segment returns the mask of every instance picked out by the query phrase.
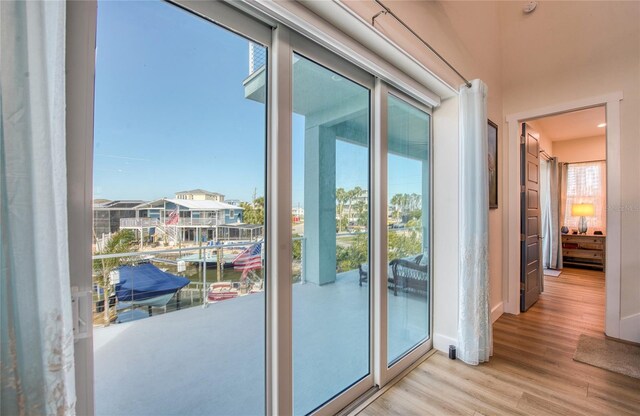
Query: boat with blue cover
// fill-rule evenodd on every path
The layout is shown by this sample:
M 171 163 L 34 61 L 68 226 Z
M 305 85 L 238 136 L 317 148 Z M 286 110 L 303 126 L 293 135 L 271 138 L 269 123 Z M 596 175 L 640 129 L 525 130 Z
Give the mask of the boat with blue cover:
M 135 265 L 128 265 L 119 267 L 119 282 L 115 286 L 115 291 L 116 297 L 119 303 L 119 307 L 151 306 L 158 307 L 165 306 L 174 295 L 178 291 L 190 283 L 189 279 L 166 272 L 162 271 L 151 263 L 142 263 Z

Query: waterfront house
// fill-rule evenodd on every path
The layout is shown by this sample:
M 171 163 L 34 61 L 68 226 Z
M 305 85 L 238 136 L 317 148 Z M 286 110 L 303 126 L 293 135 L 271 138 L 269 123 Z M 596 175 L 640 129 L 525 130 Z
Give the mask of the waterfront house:
M 224 202 L 224 195 L 216 192 L 212 192 L 198 188 L 198 189 L 177 192 L 175 195 L 176 199 L 195 200 L 208 200 L 220 202 Z
M 131 218 L 136 216 L 136 212 L 135 207 L 145 202 L 141 200 L 115 200 L 113 201 L 94 201 L 93 212 L 93 221 L 95 238 L 100 238 L 105 235 L 118 231 L 120 228 L 120 222 L 121 218 Z
M 202 241 L 216 241 L 241 240 L 252 241 L 261 238 L 263 225 L 259 224 L 243 224 L 243 208 L 215 200 L 220 194 L 209 193 L 209 195 L 201 194 L 208 198 L 197 198 L 196 194 L 188 194 L 196 198 L 162 198 L 140 204 L 132 208 L 134 215 L 128 218 L 120 218 L 120 229 L 132 229 L 145 241 L 162 241 L 169 245 L 174 245 L 181 241 L 197 242 Z

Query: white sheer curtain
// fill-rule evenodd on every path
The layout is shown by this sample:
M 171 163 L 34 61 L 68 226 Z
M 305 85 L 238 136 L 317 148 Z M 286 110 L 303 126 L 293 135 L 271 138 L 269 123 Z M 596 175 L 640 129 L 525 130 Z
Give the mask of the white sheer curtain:
M 74 414 L 75 392 L 73 353 L 73 337 L 69 278 L 67 233 L 65 131 L 65 3 L 60 1 L 20 1 L 6 0 L 0 2 L 0 220 L 2 226 L 0 238 L 1 273 L 0 278 L 1 374 L 1 394 L 0 413 L 4 415 L 51 414 Z
M 541 159 L 539 166 L 539 190 L 541 214 L 541 222 L 542 252 L 543 268 L 549 268 L 550 226 L 550 189 L 549 166 L 549 161 Z
M 487 96 L 487 87 L 481 80 L 473 80 L 471 89 L 462 85 L 460 93 L 460 245 L 459 292 L 458 353 L 458 357 L 466 363 L 476 365 L 481 362 L 488 361 L 492 351 L 492 331 L 490 318 L 488 261 L 488 152 L 487 133 L 488 129 L 486 104 Z
M 587 217 L 589 234 L 598 229 L 606 234 L 606 162 L 602 161 L 594 161 L 596 162 L 573 163 L 568 164 L 567 170 L 566 189 L 566 202 L 564 216 L 564 224 L 571 229 L 578 229 L 579 217 L 575 217 L 571 215 L 571 208 L 573 204 L 584 203 L 590 203 L 594 205 L 595 209 L 595 217 Z
M 560 207 L 561 167 L 558 163 L 557 158 L 551 158 L 551 160 L 540 162 L 540 203 L 542 214 L 543 257 L 543 264 L 545 268 L 556 269 L 561 268 L 561 253 L 562 251 L 560 241 Z
M 560 223 L 561 227 L 564 226 L 564 221 L 566 210 L 566 202 L 567 178 L 568 164 L 559 162 L 558 165 L 559 182 L 560 190 L 559 209 L 560 213 L 559 215 Z M 561 243 L 559 248 L 558 265 L 558 269 L 562 269 L 563 267 L 562 245 Z

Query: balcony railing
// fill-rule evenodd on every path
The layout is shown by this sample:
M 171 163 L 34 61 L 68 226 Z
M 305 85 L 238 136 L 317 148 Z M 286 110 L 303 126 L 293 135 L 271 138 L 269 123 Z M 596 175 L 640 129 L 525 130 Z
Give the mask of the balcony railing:
M 156 218 L 120 218 L 120 228 L 131 228 L 152 227 L 162 225 L 161 221 Z
M 210 284 L 218 281 L 216 268 L 206 267 L 206 259 L 212 258 L 220 247 L 191 247 L 187 248 L 111 254 L 95 256 L 94 260 L 124 257 L 123 264 L 133 261 L 135 256 L 154 256 L 150 261 L 173 274 L 182 274 L 192 281 L 180 292 L 180 311 L 173 301 L 163 310 L 154 309 L 152 318 L 94 330 L 96 414 L 151 414 L 155 413 L 210 414 L 258 414 L 263 412 L 264 364 L 265 292 L 258 292 L 219 302 L 208 307 L 195 307 L 203 304 Z M 292 296 L 293 341 L 299 351 L 314 351 L 314 363 L 302 362 L 301 378 L 309 387 L 298 405 L 299 413 L 305 413 L 334 393 L 314 387 L 319 376 L 338 391 L 363 375 L 368 369 L 370 302 L 371 290 L 369 282 L 362 283 L 357 268 L 337 273 L 334 285 L 301 284 L 311 276 L 304 277 L 305 237 L 294 237 L 293 242 L 301 245 L 296 248 L 294 274 Z M 396 295 L 390 287 L 387 302 L 388 318 L 389 357 L 399 357 L 428 337 L 430 298 L 405 291 Z M 183 378 L 171 376 L 176 371 L 175 356 L 179 353 L 191 355 L 196 358 L 178 361 L 178 370 L 194 381 L 189 389 L 179 389 Z M 341 248 L 352 244 L 363 232 L 336 235 Z M 193 263 L 183 272 L 176 271 L 178 260 L 190 255 L 199 265 Z M 224 253 L 238 252 L 251 244 L 222 245 Z M 222 277 L 222 281 L 233 280 L 241 272 L 228 268 Z M 160 345 L 149 359 L 149 352 L 155 341 Z M 340 348 L 336 348 L 334 334 L 340 334 Z M 316 362 L 330 362 L 332 366 L 316 366 Z M 183 404 L 201 402 L 201 408 Z M 409 232 L 404 229 L 388 232 L 404 234 Z M 239 411 L 238 402 L 245 406 Z M 196 382 L 205 379 L 207 383 Z
M 168 249 L 136 251 L 125 253 L 101 254 L 93 256 L 93 260 L 112 259 L 118 259 L 121 265 L 143 261 L 150 261 L 163 267 L 168 267 L 172 273 L 179 261 L 184 260 L 191 265 L 190 274 L 191 285 L 182 292 L 200 291 L 199 301 L 205 304 L 206 291 L 210 282 L 221 279 L 218 273 L 209 263 L 217 262 L 217 256 L 224 253 L 224 263 L 229 262 L 228 256 L 235 257 L 239 252 L 256 243 L 257 242 L 234 242 L 228 241 L 220 245 L 201 245 Z M 292 283 L 298 282 L 303 284 L 308 281 L 306 258 L 307 252 L 306 237 L 297 236 L 292 239 L 294 246 L 294 255 L 292 259 Z M 137 227 L 144 226 L 161 226 L 163 222 L 156 218 L 121 219 L 121 226 Z M 364 235 L 368 232 L 336 233 L 337 247 L 342 248 L 350 246 L 354 243 L 353 238 Z M 200 224 L 216 219 L 197 219 L 183 218 L 181 223 Z M 421 230 L 420 228 L 391 229 L 389 232 L 401 234 Z M 339 268 L 339 273 L 359 270 L 357 264 L 350 264 L 346 267 Z M 190 293 L 191 305 L 195 297 Z M 179 274 L 185 275 L 183 270 Z M 261 240 L 258 244 L 264 244 Z
M 120 228 L 134 228 L 157 227 L 164 226 L 165 224 L 162 220 L 155 218 L 122 218 L 120 221 Z M 177 224 L 172 224 L 181 227 L 191 227 L 214 226 L 223 224 L 223 221 L 217 218 L 180 218 Z
M 180 218 L 177 225 L 181 227 L 198 226 L 214 226 L 223 224 L 223 222 L 217 218 Z
M 249 76 L 258 71 L 258 70 L 266 65 L 266 49 L 262 46 L 256 44 L 250 41 L 249 46 Z

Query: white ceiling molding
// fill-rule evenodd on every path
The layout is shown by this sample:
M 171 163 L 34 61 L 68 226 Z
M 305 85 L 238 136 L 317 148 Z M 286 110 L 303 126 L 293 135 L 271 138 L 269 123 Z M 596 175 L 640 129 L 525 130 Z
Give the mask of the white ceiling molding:
M 418 61 L 385 36 L 338 1 L 312 1 L 306 2 L 255 0 L 243 0 L 242 4 L 235 1 L 233 4 L 254 15 L 258 11 L 274 21 L 284 24 L 379 78 L 428 105 L 435 107 L 440 104 L 440 100 L 457 95 L 457 90 L 446 83 Z
M 389 62 L 393 62 L 396 67 L 445 100 L 457 94 L 457 88 L 447 83 L 426 66 L 370 23 L 362 18 L 346 5 L 339 0 L 325 1 L 311 1 L 303 0 L 302 3 L 316 14 L 332 23 L 347 35 L 356 40 L 380 57 Z

